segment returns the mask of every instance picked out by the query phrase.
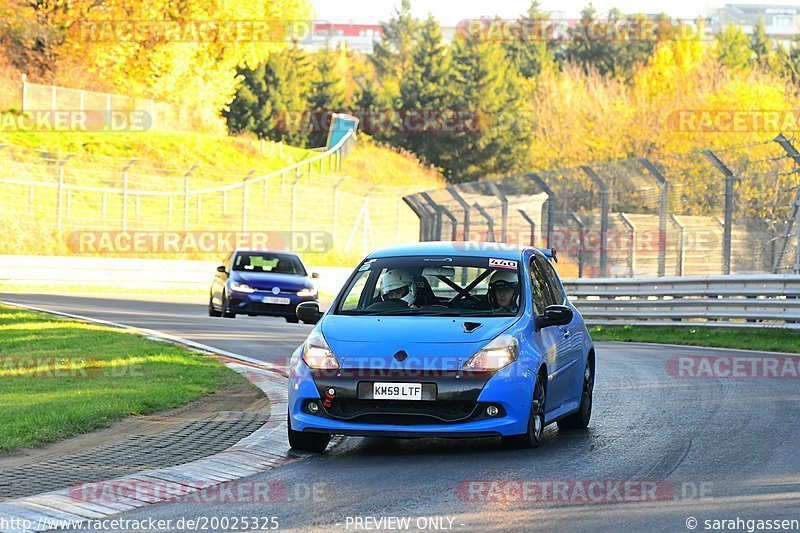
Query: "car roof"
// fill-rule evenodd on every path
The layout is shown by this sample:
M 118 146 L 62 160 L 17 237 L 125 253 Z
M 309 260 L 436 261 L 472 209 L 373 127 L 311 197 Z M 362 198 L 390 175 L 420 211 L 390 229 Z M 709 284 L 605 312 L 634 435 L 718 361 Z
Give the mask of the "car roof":
M 281 250 L 261 249 L 253 248 L 239 248 L 234 250 L 234 254 L 243 253 L 241 252 L 251 253 L 249 252 L 264 253 L 277 254 L 290 255 L 298 257 L 300 256 L 297 253 L 289 251 Z
M 502 243 L 480 242 L 466 242 L 435 241 L 431 242 L 422 242 L 384 247 L 377 250 L 368 255 L 367 259 L 407 256 L 440 256 L 445 255 L 483 257 L 518 260 L 526 250 L 534 250 L 537 254 L 539 251 L 529 246 L 524 246 Z

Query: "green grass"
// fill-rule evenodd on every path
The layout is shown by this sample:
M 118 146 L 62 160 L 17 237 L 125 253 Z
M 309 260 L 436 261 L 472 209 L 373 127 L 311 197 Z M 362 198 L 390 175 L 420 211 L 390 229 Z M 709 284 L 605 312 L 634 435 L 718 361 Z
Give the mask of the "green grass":
M 235 175 L 226 171 L 239 172 L 243 177 L 251 168 L 263 173 L 279 169 L 316 154 L 305 149 L 284 145 L 279 150 L 278 145 L 265 144 L 265 152 L 261 154 L 261 142 L 254 140 L 204 133 L 155 131 L 147 132 L 97 133 L 63 132 L 7 132 L 0 132 L 0 143 L 7 143 L 19 148 L 62 153 L 74 153 L 87 158 L 85 162 L 109 165 L 113 162 L 105 158 L 117 158 L 122 166 L 131 158 L 138 158 L 143 165 L 153 170 L 162 169 L 165 173 L 180 176 L 196 163 L 200 165 L 195 175 L 202 176 L 204 171 L 221 175 L 228 179 L 233 179 Z M 76 157 L 69 163 L 70 167 L 81 168 L 82 157 Z M 210 184 L 198 182 L 198 186 Z M 208 182 L 214 181 L 213 177 L 209 177 Z
M 242 378 L 214 359 L 167 343 L 150 340 L 135 334 L 84 323 L 66 320 L 44 314 L 0 306 L 0 451 L 40 445 L 104 427 L 127 416 L 148 414 L 186 404 Z
M 776 329 L 749 329 L 745 330 L 708 328 L 687 326 L 673 327 L 595 326 L 589 329 L 592 338 L 597 341 L 610 341 L 656 343 L 701 346 L 790 353 L 800 353 L 800 331 Z

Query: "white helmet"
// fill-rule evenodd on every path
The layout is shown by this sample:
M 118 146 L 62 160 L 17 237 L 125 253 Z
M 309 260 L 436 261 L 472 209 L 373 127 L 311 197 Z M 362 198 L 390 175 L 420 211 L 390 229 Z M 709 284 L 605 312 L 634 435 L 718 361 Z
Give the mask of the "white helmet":
M 412 277 L 407 271 L 400 269 L 392 269 L 387 271 L 381 279 L 381 291 L 382 299 L 386 301 L 388 293 L 404 288 L 408 289 L 406 294 L 400 298 L 410 306 L 413 304 L 416 294 L 416 289 L 414 281 Z
M 511 301 L 514 307 L 518 306 L 519 300 L 519 295 L 518 286 L 519 282 L 517 272 L 513 270 L 497 270 L 491 275 L 489 283 L 489 301 L 493 308 L 499 307 L 499 303 L 495 300 L 494 290 L 498 288 L 505 288 L 503 287 L 513 288 L 514 291 L 513 296 Z

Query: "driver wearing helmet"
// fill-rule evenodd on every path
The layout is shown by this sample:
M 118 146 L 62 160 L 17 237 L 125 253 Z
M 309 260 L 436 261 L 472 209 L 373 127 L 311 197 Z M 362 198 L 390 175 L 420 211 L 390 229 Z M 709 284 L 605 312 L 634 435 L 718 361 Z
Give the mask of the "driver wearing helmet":
M 491 276 L 489 283 L 488 294 L 488 298 L 492 311 L 499 313 L 512 313 L 516 314 L 519 304 L 518 276 L 516 271 L 506 270 L 497 270 Z
M 416 296 L 416 287 L 412 276 L 406 271 L 402 269 L 391 269 L 386 272 L 381 280 L 381 297 L 383 301 L 396 300 L 403 301 L 410 307 L 415 307 L 414 303 Z

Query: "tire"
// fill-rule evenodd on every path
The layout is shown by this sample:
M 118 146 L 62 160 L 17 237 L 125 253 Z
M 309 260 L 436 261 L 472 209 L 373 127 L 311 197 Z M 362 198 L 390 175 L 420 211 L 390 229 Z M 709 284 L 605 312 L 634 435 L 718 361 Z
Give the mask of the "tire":
M 291 418 L 289 417 L 287 421 L 288 440 L 291 448 L 298 450 L 316 453 L 321 453 L 325 451 L 331 439 L 331 434 L 314 433 L 294 431 L 291 427 Z
M 285 317 L 285 319 L 287 322 L 288 323 L 295 324 L 299 323 L 299 319 L 295 316 L 296 317 Z
M 227 318 L 236 318 L 236 313 L 230 312 L 228 305 L 228 301 L 227 297 L 225 293 L 223 293 L 222 300 L 222 308 L 221 313 L 222 317 Z
M 592 410 L 594 378 L 594 372 L 588 362 L 584 374 L 584 382 L 581 397 L 581 402 L 578 411 L 562 419 L 557 422 L 559 430 L 573 430 L 586 429 L 590 423 Z
M 534 388 L 534 393 L 531 404 L 531 410 L 526 433 L 519 435 L 505 436 L 502 438 L 503 444 L 511 448 L 518 448 L 529 449 L 539 447 L 542 442 L 545 423 L 545 390 L 541 376 L 537 376 L 536 382 Z
M 221 311 L 217 311 L 214 307 L 213 303 L 213 299 L 210 295 L 208 307 L 208 315 L 211 317 L 221 317 L 222 315 Z

